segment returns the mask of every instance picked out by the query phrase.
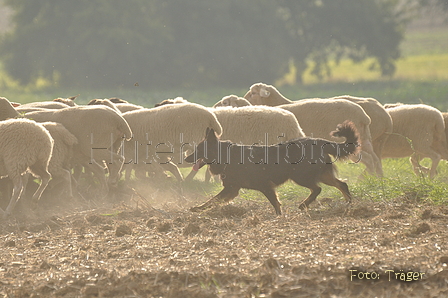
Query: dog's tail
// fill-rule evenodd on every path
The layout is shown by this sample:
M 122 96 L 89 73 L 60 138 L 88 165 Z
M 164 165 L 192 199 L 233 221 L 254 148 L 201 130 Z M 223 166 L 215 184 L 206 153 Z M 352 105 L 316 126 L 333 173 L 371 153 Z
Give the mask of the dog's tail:
M 331 143 L 335 146 L 324 146 L 329 148 L 327 153 L 335 157 L 341 158 L 345 158 L 352 154 L 358 153 L 360 146 L 358 142 L 359 140 L 359 135 L 357 130 L 353 122 L 347 120 L 337 126 L 336 130 L 330 133 L 331 136 L 338 137 L 342 137 L 346 138 L 345 143 Z

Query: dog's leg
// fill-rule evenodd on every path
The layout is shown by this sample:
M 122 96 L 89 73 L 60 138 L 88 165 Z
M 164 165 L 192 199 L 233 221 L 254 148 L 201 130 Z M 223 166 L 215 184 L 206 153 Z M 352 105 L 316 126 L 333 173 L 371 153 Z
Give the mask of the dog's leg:
M 317 197 L 320 193 L 322 189 L 317 185 L 316 185 L 312 187 L 308 187 L 311 191 L 311 193 L 299 206 L 300 209 L 306 209 Z
M 277 215 L 281 215 L 281 204 L 278 199 L 278 196 L 274 188 L 270 187 L 266 187 L 266 188 L 260 190 L 268 199 L 274 208 L 276 212 Z
M 333 171 L 326 171 L 321 177 L 321 182 L 330 186 L 333 186 L 340 190 L 349 205 L 351 202 L 351 195 L 348 188 L 348 185 L 344 182 L 336 178 Z
M 195 212 L 209 208 L 216 204 L 219 204 L 228 202 L 232 200 L 238 195 L 240 188 L 236 187 L 229 186 L 225 186 L 223 190 L 215 196 L 207 201 L 201 205 L 194 207 L 193 207 L 189 210 Z

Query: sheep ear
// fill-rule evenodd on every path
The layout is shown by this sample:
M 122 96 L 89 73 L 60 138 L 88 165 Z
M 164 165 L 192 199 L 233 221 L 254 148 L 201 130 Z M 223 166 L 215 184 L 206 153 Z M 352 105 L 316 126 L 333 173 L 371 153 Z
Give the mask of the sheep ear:
M 78 95 L 70 97 L 67 98 L 73 101 L 81 94 L 78 94 Z
M 260 96 L 263 97 L 269 97 L 270 94 L 271 93 L 264 88 L 261 88 L 260 91 Z

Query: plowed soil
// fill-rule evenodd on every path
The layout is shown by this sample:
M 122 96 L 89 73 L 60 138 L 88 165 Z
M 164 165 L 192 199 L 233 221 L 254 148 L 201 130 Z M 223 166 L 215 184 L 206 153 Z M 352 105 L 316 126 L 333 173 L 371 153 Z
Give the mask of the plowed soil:
M 300 211 L 296 206 L 299 202 L 283 202 L 284 215 L 277 217 L 266 199 L 251 201 L 236 199 L 232 204 L 216 207 L 201 213 L 190 212 L 188 208 L 207 199 L 192 193 L 185 192 L 176 196 L 174 191 L 162 193 L 154 190 L 152 198 L 138 193 L 121 193 L 112 201 L 107 199 L 101 200 L 47 201 L 32 209 L 22 206 L 14 216 L 0 221 L 0 297 L 253 297 L 448 297 L 448 207 L 401 198 L 391 202 L 375 202 L 358 200 L 347 209 L 338 198 L 330 199 L 321 198 L 306 211 Z M 156 196 L 158 203 L 151 203 Z

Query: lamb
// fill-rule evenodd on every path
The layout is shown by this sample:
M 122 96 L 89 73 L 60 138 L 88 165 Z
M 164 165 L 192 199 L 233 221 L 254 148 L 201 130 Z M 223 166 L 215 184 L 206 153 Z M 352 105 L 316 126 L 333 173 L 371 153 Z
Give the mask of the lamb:
M 41 111 L 26 113 L 24 117 L 41 122 L 50 121 L 60 123 L 78 139 L 78 144 L 73 145 L 73 160 L 81 165 L 89 167 L 99 179 L 103 189 L 107 192 L 108 188 L 104 172 L 104 168 L 99 165 L 106 161 L 109 172 L 108 183 L 113 186 L 117 184 L 120 177 L 120 173 L 123 163 L 123 157 L 117 153 L 123 139 L 130 140 L 132 136 L 132 132 L 128 124 L 121 115 L 110 108 L 102 105 L 96 106 L 79 106 L 56 110 Z
M 51 183 L 55 184 L 61 181 L 65 182 L 69 196 L 73 197 L 71 168 L 71 160 L 73 152 L 73 146 L 77 144 L 78 142 L 77 138 L 65 128 L 62 124 L 54 122 L 43 122 L 42 125 L 46 130 L 48 130 L 54 141 L 53 152 L 48 166 L 48 170 L 52 177 Z
M 249 91 L 244 96 L 252 105 L 260 105 L 277 106 L 290 111 L 296 116 L 300 125 L 307 136 L 322 138 L 328 138 L 329 134 L 336 125 L 350 119 L 355 125 L 359 132 L 361 145 L 361 152 L 362 158 L 359 160 L 366 165 L 368 173 L 381 175 L 380 162 L 373 149 L 370 129 L 371 119 L 361 107 L 355 103 L 345 99 L 307 99 L 296 101 L 292 101 L 283 96 L 274 86 L 268 85 L 262 83 L 258 83 L 251 86 Z
M 393 131 L 385 143 L 383 150 L 382 158 L 398 158 L 410 156 L 410 161 L 416 174 L 425 173 L 429 172 L 429 177 L 432 178 L 436 175 L 437 166 L 441 159 L 448 159 L 447 139 L 446 139 L 444 118 L 441 112 L 435 108 L 424 104 L 394 104 L 392 105 L 385 105 L 386 110 L 391 116 L 393 123 Z M 419 161 L 427 156 L 433 161 L 430 170 L 420 165 Z
M 20 113 L 16 110 L 8 99 L 4 97 L 0 97 L 0 121 L 12 118 L 16 118 L 16 117 L 20 116 Z
M 237 107 L 248 106 L 252 104 L 246 99 L 242 97 L 239 97 L 235 95 L 230 95 L 224 97 L 213 106 L 214 108 L 221 107 L 228 107 L 226 106 Z
M 375 98 L 371 98 L 356 97 L 348 95 L 334 97 L 337 99 L 345 99 L 355 103 L 361 106 L 366 113 L 371 119 L 370 130 L 372 141 L 373 150 L 377 158 L 376 163 L 376 175 L 382 176 L 383 174 L 381 162 L 382 152 L 384 145 L 386 141 L 393 129 L 393 125 L 391 117 L 385 109 Z
M 48 185 L 51 175 L 48 171 L 48 165 L 52 154 L 54 142 L 50 134 L 42 125 L 27 119 L 9 119 L 0 122 L 0 138 L 3 140 L 0 143 L 0 176 L 7 176 L 12 180 L 13 186 L 12 196 L 8 205 L 5 211 L 0 208 L 0 212 L 4 217 L 10 215 L 13 211 L 17 202 L 20 200 L 27 182 L 27 175 L 23 174 L 28 170 L 41 179 L 41 183 L 33 196 L 33 201 L 39 200 L 43 192 Z
M 159 165 L 168 170 L 181 182 L 183 179 L 177 166 L 184 163 L 183 159 L 186 151 L 192 151 L 194 143 L 198 143 L 202 140 L 204 131 L 208 127 L 213 128 L 220 136 L 222 129 L 215 115 L 206 108 L 200 105 L 192 103 L 184 103 L 182 104 L 171 104 L 149 109 L 143 109 L 127 112 L 123 114 L 123 118 L 128 122 L 134 134 L 134 138 L 132 142 L 128 142 L 124 148 L 127 163 L 131 166 L 140 166 Z

